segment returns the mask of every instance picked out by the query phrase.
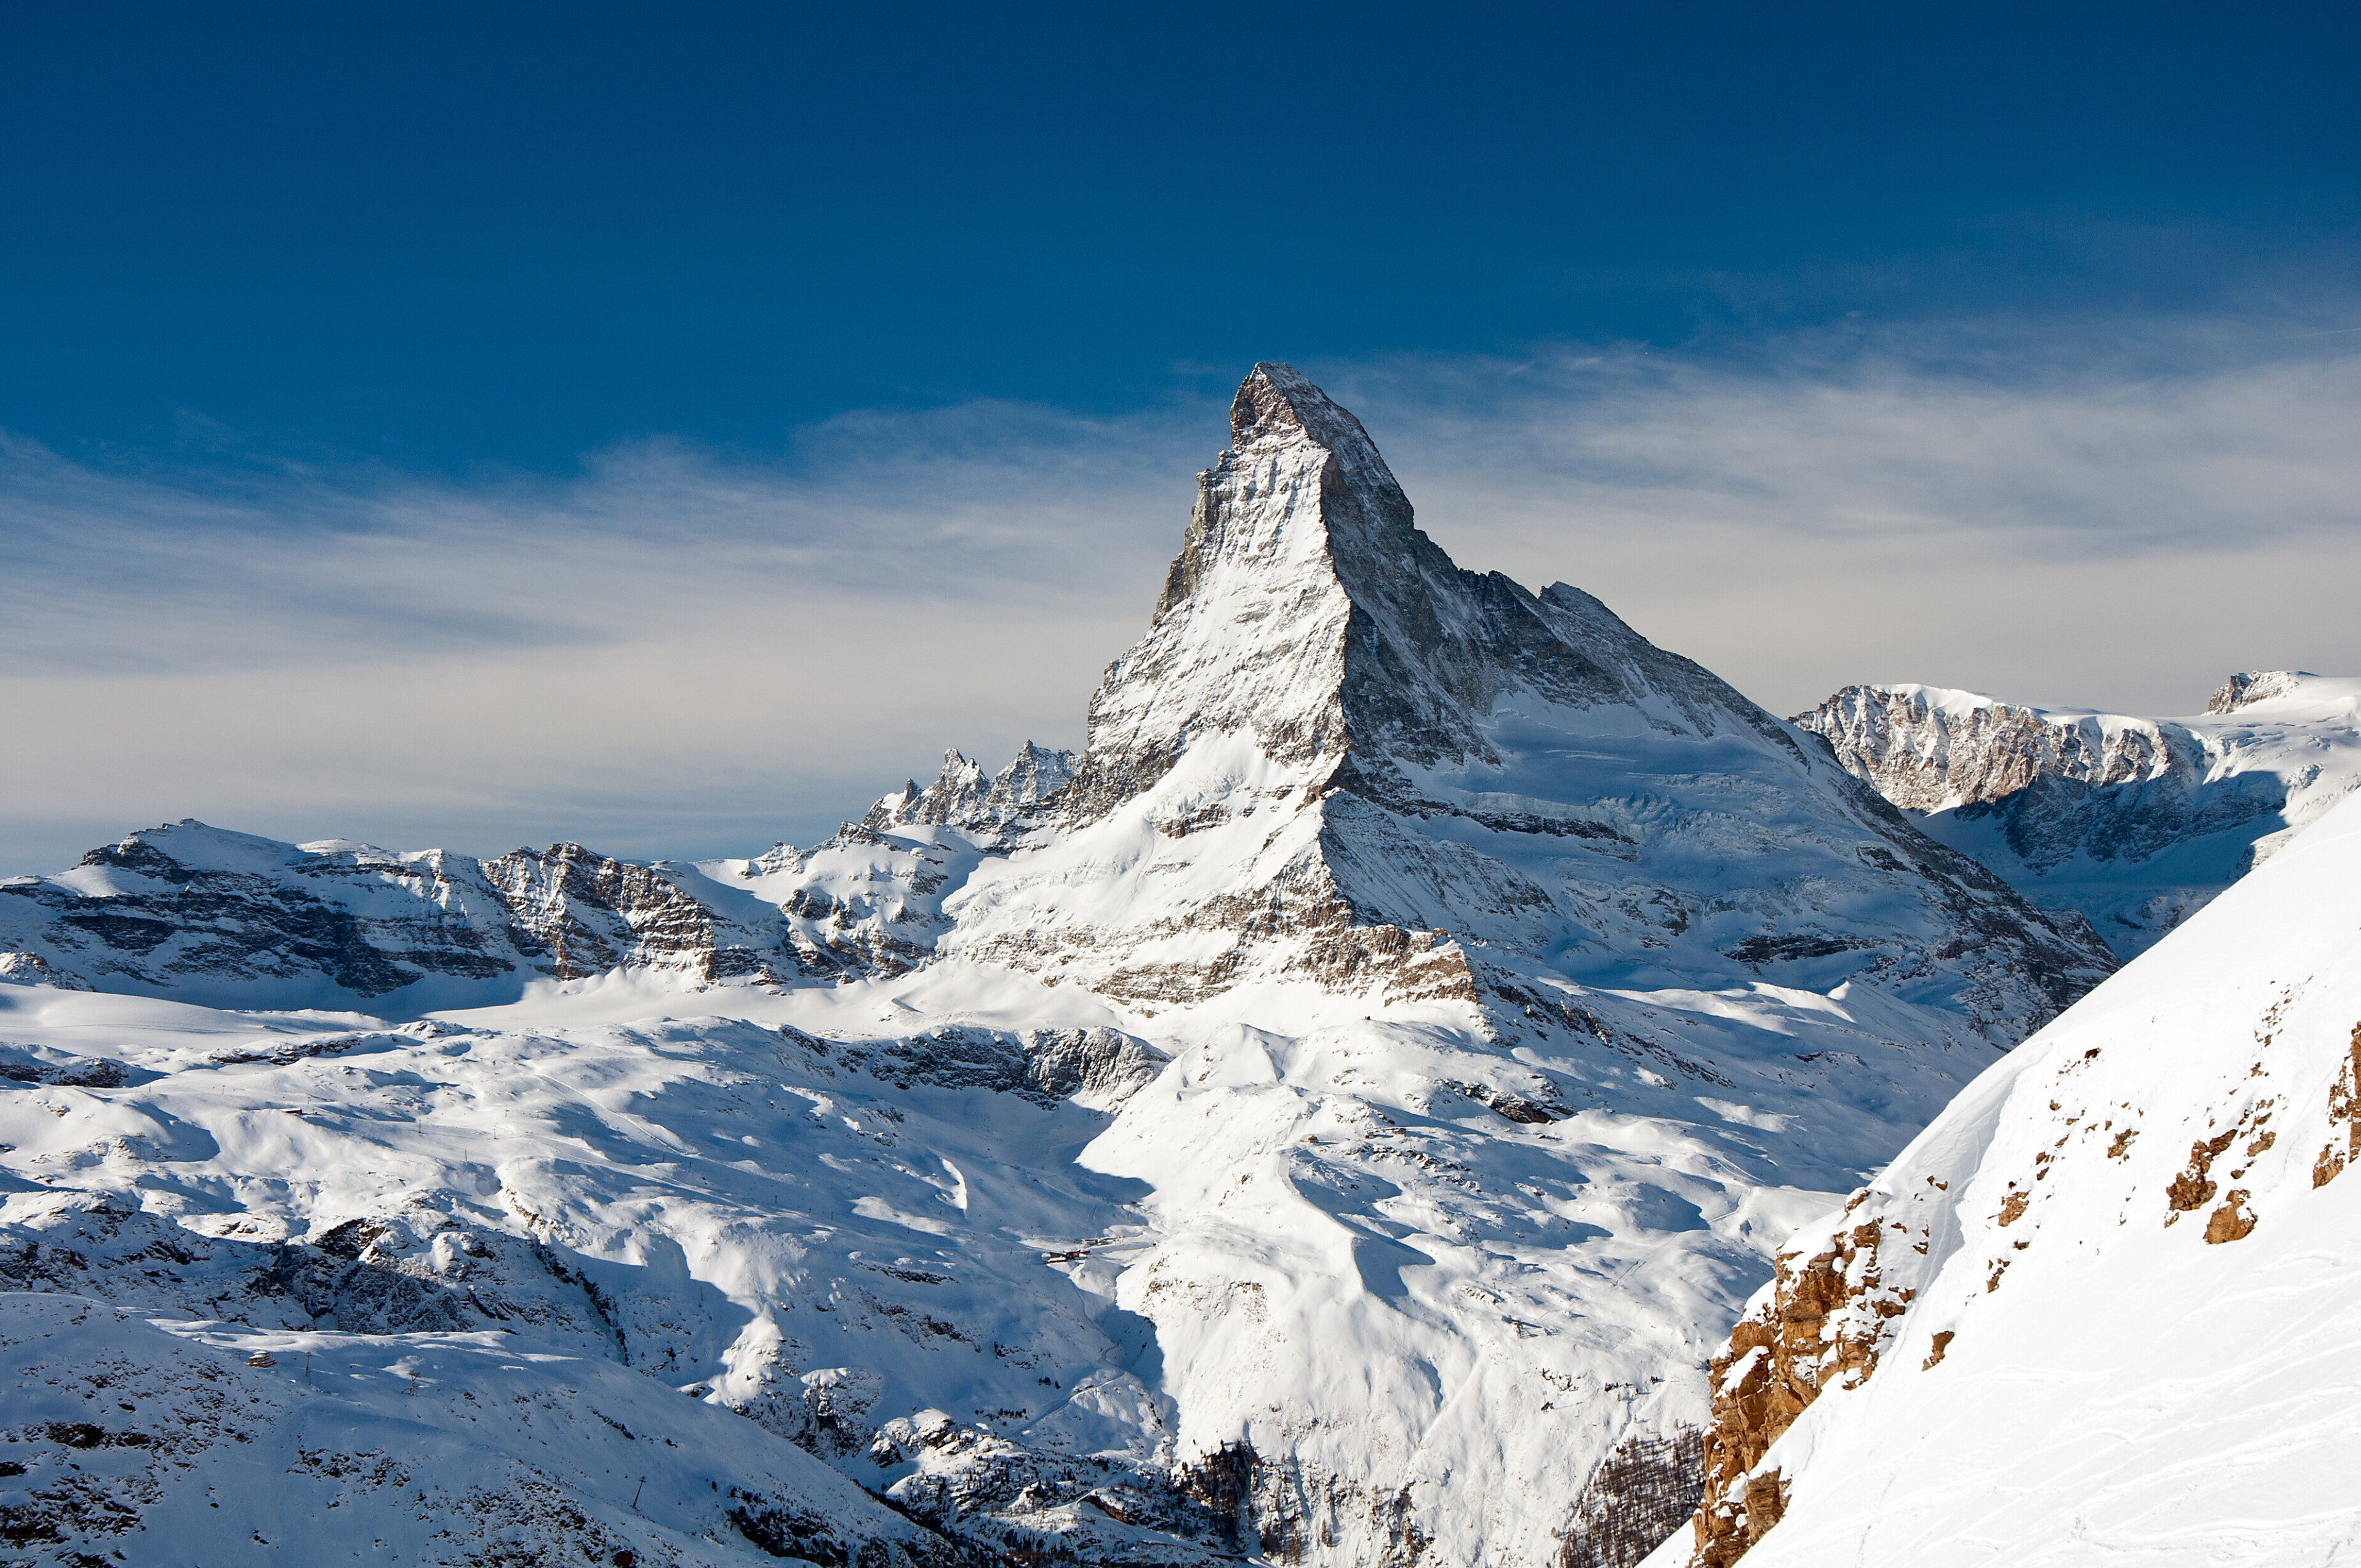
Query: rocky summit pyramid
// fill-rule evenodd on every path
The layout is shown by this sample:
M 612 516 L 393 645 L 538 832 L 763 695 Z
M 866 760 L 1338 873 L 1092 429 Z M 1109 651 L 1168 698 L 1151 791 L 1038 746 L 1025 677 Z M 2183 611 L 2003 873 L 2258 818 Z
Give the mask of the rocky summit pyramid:
M 947 949 L 1073 981 L 1140 1005 L 1194 1001 L 1250 980 L 1308 979 L 1331 987 L 1479 998 L 1498 975 L 1532 975 L 1616 986 L 1837 985 L 1851 979 L 1951 1013 L 1996 1043 L 2021 1037 L 2108 971 L 2113 960 L 2079 916 L 2038 914 L 1980 865 L 1926 839 L 1808 738 L 1690 661 L 1654 647 L 1591 596 L 1561 582 L 1537 596 L 1501 575 L 1463 571 L 1415 523 L 1412 507 L 1358 421 L 1290 367 L 1258 365 L 1231 409 L 1231 445 L 1200 478 L 1197 506 L 1145 638 L 1109 668 L 1091 704 L 1087 750 L 1036 846 L 983 872 L 945 906 L 956 922 Z

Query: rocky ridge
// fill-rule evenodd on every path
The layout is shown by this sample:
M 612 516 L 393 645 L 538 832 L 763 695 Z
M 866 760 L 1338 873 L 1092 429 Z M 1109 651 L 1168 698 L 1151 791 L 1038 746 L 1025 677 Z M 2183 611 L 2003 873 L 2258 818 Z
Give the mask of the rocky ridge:
M 687 983 L 741 983 L 772 988 L 907 970 L 927 960 L 942 926 L 935 894 L 978 855 L 972 843 L 889 839 L 852 823 L 808 852 L 783 845 L 754 860 L 710 864 L 624 862 L 566 842 L 481 861 L 440 850 L 396 853 L 343 839 L 292 845 L 187 820 L 136 832 L 89 853 L 68 872 L 0 880 L 0 940 L 10 944 L 2 975 L 36 983 L 281 1006 L 374 1002 L 408 1013 L 513 998 L 533 982 L 577 981 L 624 970 L 672 975 Z
M 2138 953 L 2361 785 L 2361 682 L 2279 670 L 2236 674 L 2213 695 L 2203 716 L 2154 718 L 2012 704 L 1975 694 L 1917 685 L 1848 686 L 1794 722 L 1828 740 L 1841 764 L 1905 811 L 1926 832 L 1986 865 L 2046 910 L 2084 914 L 2121 953 Z
M 999 838 L 1016 823 L 1038 821 L 1049 802 L 1071 782 L 1078 759 L 1072 751 L 1049 750 L 1027 740 L 1008 765 L 994 776 L 956 749 L 947 750 L 939 777 L 923 789 L 913 779 L 898 793 L 883 797 L 862 819 L 862 827 L 876 833 L 913 826 L 951 827 L 981 839 Z

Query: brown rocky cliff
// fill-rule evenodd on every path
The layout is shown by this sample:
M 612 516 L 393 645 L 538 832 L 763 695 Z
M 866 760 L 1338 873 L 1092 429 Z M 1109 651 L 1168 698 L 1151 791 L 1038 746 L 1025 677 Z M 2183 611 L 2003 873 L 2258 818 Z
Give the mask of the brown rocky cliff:
M 1822 1393 L 1831 1387 L 1857 1387 L 1873 1373 L 1893 1320 L 1899 1318 L 1915 1292 L 1888 1282 L 1885 1255 L 1897 1245 L 1915 1248 L 1925 1237 L 1895 1222 L 1869 1218 L 1775 1259 L 1775 1278 L 1733 1329 L 1728 1350 L 1711 1362 L 1712 1419 L 1705 1438 L 1705 1495 L 1692 1522 L 1696 1541 L 1691 1568 L 1729 1568 L 1776 1524 L 1785 1509 L 1786 1485 L 1777 1470 L 1760 1468 L 1769 1448 Z M 1847 1202 L 1848 1218 L 1872 1195 L 1864 1189 Z

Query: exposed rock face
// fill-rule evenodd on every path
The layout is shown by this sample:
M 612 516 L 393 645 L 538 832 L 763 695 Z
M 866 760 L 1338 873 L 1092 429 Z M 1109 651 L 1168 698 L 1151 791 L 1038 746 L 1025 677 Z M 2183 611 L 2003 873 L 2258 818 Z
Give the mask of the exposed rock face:
M 210 994 L 262 989 L 277 999 L 378 998 L 423 981 L 441 982 L 445 994 L 485 982 L 580 978 L 630 966 L 668 970 L 697 979 L 782 983 L 799 968 L 774 915 L 750 928 L 703 905 L 663 874 L 563 844 L 481 861 L 436 850 L 398 855 L 340 840 L 296 847 L 188 821 L 137 832 L 88 854 L 71 872 L 0 881 L 0 928 L 26 978 L 112 989 Z
M 1979 867 L 1924 839 L 1786 727 L 1696 664 L 1652 646 L 1588 595 L 1561 583 L 1537 597 L 1503 576 L 1462 571 L 1415 525 L 1411 507 L 1358 422 L 1287 366 L 1263 365 L 1242 386 L 1232 411 L 1232 445 L 1201 478 L 1198 504 L 1145 638 L 1110 668 L 1091 705 L 1089 745 L 1056 807 L 1060 820 L 951 897 L 948 950 L 1074 981 L 1145 1006 L 1202 1000 L 1257 976 L 1305 976 L 1336 991 L 1478 998 L 1486 983 L 1469 963 L 1539 962 L 1576 980 L 1740 985 L 1759 977 L 1823 989 L 1850 975 L 1958 1010 L 1993 1040 L 2014 1039 L 2106 972 L 2108 956 L 2079 922 L 2053 925 Z M 977 787 L 947 771 L 943 798 Z
M 1914 1264 L 1925 1256 L 1928 1222 L 1916 1211 L 1906 1219 L 1873 1218 L 1856 1224 L 1816 1227 L 1774 1260 L 1775 1277 L 1732 1331 L 1728 1348 L 1710 1363 L 1713 1422 L 1705 1439 L 1703 1495 L 1695 1517 L 1693 1568 L 1729 1568 L 1780 1520 L 1786 1502 L 1785 1483 L 1777 1468 L 1762 1464 L 1769 1448 L 1826 1389 L 1857 1387 L 1873 1373 L 1892 1326 L 1916 1292 L 1898 1279 L 1918 1277 Z M 1870 1197 L 1861 1190 L 1847 1204 L 1848 1214 Z M 1930 1193 L 1911 1194 L 1911 1204 L 1922 1209 Z
M 580 979 L 629 966 L 675 969 L 702 979 L 749 979 L 780 984 L 795 967 L 781 958 L 776 939 L 768 931 L 734 928 L 730 922 L 653 870 L 596 855 L 577 845 L 561 844 L 541 853 L 521 850 L 483 864 L 485 879 L 515 915 L 507 935 L 519 954 L 541 971 L 557 979 Z
M 2213 696 L 2205 716 L 2167 720 L 2014 705 L 1974 694 L 1914 685 L 1846 687 L 1794 722 L 1827 739 L 1840 762 L 1938 838 L 1984 862 L 2043 908 L 2083 913 L 2125 955 L 2143 949 L 2361 784 L 2361 683 L 2279 671 L 2236 674 Z
M 1793 722 L 1827 739 L 1847 768 L 1902 808 L 1922 813 L 2002 802 L 2046 777 L 2100 786 L 2167 779 L 2185 790 L 2204 770 L 2203 746 L 2188 729 L 2114 716 L 2051 714 L 2045 710 L 1927 687 L 1849 685 Z
M 2252 704 L 2294 696 L 2302 681 L 2318 679 L 2308 672 L 2279 670 L 2264 672 L 2243 672 L 2233 675 L 2209 699 L 2206 713 L 2218 715 L 2230 713 Z
M 863 818 L 862 826 L 876 833 L 915 825 L 949 826 L 980 837 L 994 837 L 1020 820 L 1037 818 L 1043 805 L 1071 782 L 1076 760 L 1071 751 L 1048 750 L 1027 740 L 1012 762 L 997 774 L 987 777 L 982 767 L 954 749 L 947 751 L 939 778 L 923 790 L 911 780 L 901 792 L 883 797 Z

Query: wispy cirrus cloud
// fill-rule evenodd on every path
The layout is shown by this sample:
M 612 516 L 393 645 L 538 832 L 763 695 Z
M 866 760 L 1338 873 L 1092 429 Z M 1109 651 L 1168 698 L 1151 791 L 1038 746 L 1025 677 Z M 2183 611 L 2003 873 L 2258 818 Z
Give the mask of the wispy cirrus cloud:
M 1565 577 L 1598 594 L 1657 641 L 1699 659 L 1780 712 L 1800 709 L 1847 679 L 1911 679 L 2147 713 L 2191 712 L 2231 670 L 2287 664 L 2361 671 L 2361 623 L 2345 608 L 2361 540 L 2361 338 L 2279 323 L 2184 322 L 2132 325 L 1991 323 L 1784 340 L 1716 357 L 1561 350 L 1520 360 L 1337 367 L 1338 390 L 1400 432 L 1387 444 L 1430 530 L 1466 564 L 1496 565 L 1526 582 Z
M 1191 475 L 1220 445 L 1224 403 L 1194 399 L 1115 421 L 1004 403 L 842 415 L 765 461 L 655 441 L 594 455 L 573 477 L 497 476 L 463 482 L 313 467 L 115 472 L 0 440 L 0 697 L 8 718 L 0 866 L 44 867 L 137 824 L 187 814 L 284 837 L 352 836 L 479 850 L 571 835 L 623 854 L 719 852 L 818 832 L 952 743 L 994 759 L 1027 737 L 1073 745 L 1097 671 L 1137 633 L 1188 512 Z M 2188 711 L 2232 668 L 2289 664 L 2361 671 L 2361 634 L 2345 601 L 2361 564 L 2361 336 L 2301 335 L 2307 324 L 2183 322 L 2132 325 L 1988 322 L 1774 340 L 1710 355 L 1563 346 L 1512 358 L 1304 365 L 1369 424 L 1436 537 L 1466 566 L 1588 587 L 1651 635 L 1786 712 L 1851 679 L 1916 679 L 2145 711 Z
M 159 817 L 189 815 L 291 838 L 346 835 L 479 850 L 571 834 L 631 853 L 715 851 L 821 831 L 954 743 L 996 753 L 1031 736 L 1073 743 L 1095 673 L 1137 630 L 1189 502 L 1189 467 L 1148 422 L 1097 423 L 1019 409 L 966 408 L 917 417 L 855 416 L 808 433 L 792 460 L 758 465 L 660 442 L 600 454 L 562 482 L 514 476 L 461 487 L 380 475 L 127 476 L 93 471 L 19 443 L 0 449 L 0 505 L 14 565 L 0 590 L 0 691 L 11 718 L 0 848 L 21 868 Z

